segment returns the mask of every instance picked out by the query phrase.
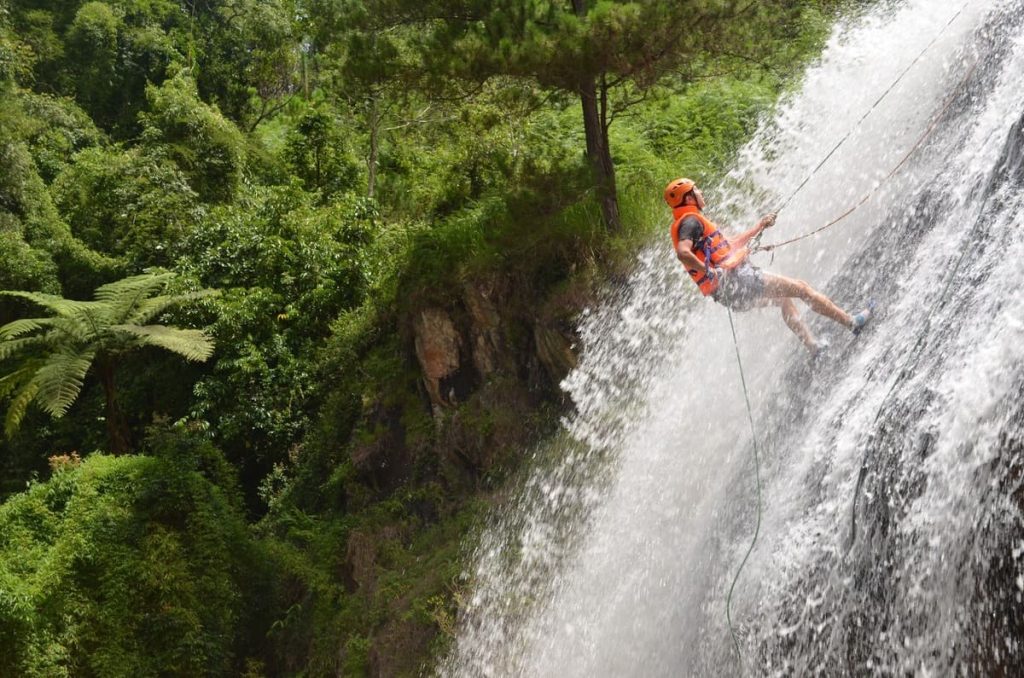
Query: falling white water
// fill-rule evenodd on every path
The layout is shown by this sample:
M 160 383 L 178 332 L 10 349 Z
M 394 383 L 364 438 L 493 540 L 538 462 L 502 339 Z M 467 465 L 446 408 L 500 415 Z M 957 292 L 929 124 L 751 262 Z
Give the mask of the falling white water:
M 813 368 L 775 309 L 734 316 L 761 445 L 764 515 L 760 540 L 742 576 L 733 602 L 746 670 L 759 675 L 979 674 L 1022 663 L 1024 527 L 1020 459 L 1024 441 L 1024 42 L 1023 0 L 974 0 L 947 26 L 960 7 L 935 0 L 914 0 L 882 7 L 836 27 L 820 61 L 743 152 L 726 182 L 707 193 L 709 216 L 738 231 L 786 197 L 933 39 L 939 38 L 783 212 L 765 242 L 790 238 L 829 221 L 877 186 L 873 199 L 836 227 L 754 261 L 774 272 L 805 279 L 852 311 L 874 296 L 882 313 L 855 342 L 843 329 L 813 318 L 811 327 L 832 340 L 832 357 Z M 726 310 L 699 298 L 665 242 L 641 253 L 633 279 L 583 321 L 583 361 L 564 383 L 577 408 L 557 440 L 538 452 L 520 491 L 496 512 L 477 546 L 456 641 L 439 672 L 458 676 L 660 676 L 736 674 L 740 667 L 725 622 L 725 594 L 753 533 L 755 492 L 750 437 Z M 893 180 L 879 182 L 911 148 L 946 102 L 953 102 L 933 133 Z M 849 541 L 856 497 L 857 540 Z

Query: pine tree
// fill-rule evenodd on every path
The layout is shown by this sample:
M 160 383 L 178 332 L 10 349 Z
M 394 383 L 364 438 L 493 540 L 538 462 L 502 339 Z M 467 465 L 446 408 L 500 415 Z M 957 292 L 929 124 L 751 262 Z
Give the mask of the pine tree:
M 613 231 L 620 227 L 614 170 L 608 132 L 616 115 L 643 98 L 644 92 L 671 74 L 677 83 L 687 81 L 719 59 L 758 60 L 757 45 L 772 41 L 799 11 L 799 3 L 788 0 L 438 0 L 366 0 L 373 30 L 382 30 L 385 25 L 418 27 L 423 68 L 436 78 L 451 77 L 480 82 L 499 75 L 529 78 L 548 88 L 568 92 L 580 98 L 587 156 L 606 226 Z
M 159 295 L 176 274 L 150 272 L 98 287 L 93 301 L 80 301 L 49 294 L 19 291 L 0 291 L 3 295 L 23 298 L 45 308 L 55 315 L 48 317 L 19 319 L 0 327 L 0 361 L 17 360 L 15 368 L 0 379 L 0 397 L 11 397 L 5 420 L 5 431 L 9 436 L 18 428 L 30 405 L 34 404 L 54 418 L 61 418 L 76 400 L 90 371 L 94 371 L 103 387 L 106 399 L 106 425 L 111 452 L 119 455 L 130 450 L 130 437 L 126 422 L 118 405 L 115 377 L 116 368 L 121 355 L 145 346 L 156 346 L 173 352 L 191 361 L 206 361 L 213 353 L 213 342 L 203 331 L 148 323 L 171 306 L 211 294 L 209 290 L 188 294 Z

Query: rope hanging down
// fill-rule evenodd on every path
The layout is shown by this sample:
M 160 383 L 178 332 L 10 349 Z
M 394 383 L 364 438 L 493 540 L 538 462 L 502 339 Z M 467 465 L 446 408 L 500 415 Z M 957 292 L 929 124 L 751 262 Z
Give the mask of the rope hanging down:
M 737 655 L 742 664 L 742 657 L 737 636 L 731 618 L 731 602 L 734 590 L 741 574 L 756 544 L 761 524 L 762 510 L 758 444 L 747 387 L 731 311 L 727 309 L 746 406 L 752 439 L 754 465 L 755 469 L 756 499 L 756 524 L 753 538 L 733 579 L 728 592 L 726 604 L 727 621 Z
M 839 141 L 812 170 L 775 212 L 781 212 L 839 149 L 886 97 L 970 4 L 970 0 L 959 9 L 916 57 L 908 65 Z M 911 148 L 892 169 L 878 185 L 894 176 L 906 162 L 931 134 L 950 106 L 961 88 L 968 82 L 977 65 L 975 61 L 932 122 Z M 877 186 L 870 190 L 855 204 L 842 214 L 824 225 L 809 232 L 781 242 L 765 245 L 756 244 L 751 252 L 765 251 L 770 252 L 777 248 L 815 235 L 837 224 L 855 211 L 877 192 Z

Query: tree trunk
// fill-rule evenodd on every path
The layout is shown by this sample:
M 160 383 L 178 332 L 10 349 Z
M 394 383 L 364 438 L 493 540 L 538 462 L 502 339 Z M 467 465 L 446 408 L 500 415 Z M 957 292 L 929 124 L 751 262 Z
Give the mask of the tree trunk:
M 580 83 L 580 94 L 582 106 L 588 159 L 593 173 L 597 197 L 600 203 L 605 224 L 609 231 L 616 232 L 621 231 L 621 225 L 618 208 L 614 166 L 611 158 L 608 140 L 605 110 L 603 106 L 599 108 L 596 79 L 591 77 L 586 79 Z
M 110 450 L 115 456 L 127 453 L 131 448 L 127 423 L 120 409 L 116 398 L 114 364 L 112 359 L 108 358 L 99 362 L 99 374 L 104 390 L 106 398 L 106 425 Z
M 302 65 L 302 86 L 304 98 L 307 102 L 310 97 L 309 71 L 308 58 L 306 51 L 302 49 L 301 67 Z
M 370 145 L 369 154 L 367 159 L 368 179 L 367 196 L 372 199 L 375 194 L 377 175 L 377 170 L 379 151 L 379 136 L 381 123 L 377 96 L 375 93 L 371 98 L 369 117 L 370 139 Z
M 578 86 L 582 107 L 588 161 L 591 165 L 597 197 L 601 206 L 602 213 L 606 228 L 612 232 L 618 232 L 622 229 L 618 209 L 614 167 L 610 153 L 608 137 L 607 102 L 607 91 L 602 80 L 601 94 L 599 99 L 598 94 L 597 78 L 589 75 L 581 78 Z M 573 7 L 578 16 L 585 17 L 587 12 L 586 0 L 573 0 Z
M 315 175 L 315 183 L 317 190 L 322 190 L 324 182 L 322 175 L 322 157 L 324 150 L 324 144 L 318 142 L 314 147 Z

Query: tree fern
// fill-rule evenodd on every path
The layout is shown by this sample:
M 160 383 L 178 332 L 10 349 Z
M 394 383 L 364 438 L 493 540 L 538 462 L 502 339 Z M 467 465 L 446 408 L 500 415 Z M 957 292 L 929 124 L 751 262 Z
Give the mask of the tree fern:
M 0 378 L 0 398 L 7 398 L 12 393 L 31 379 L 38 367 L 38 361 L 27 361 L 22 367 Z
M 106 309 L 111 320 L 116 323 L 124 321 L 135 309 L 138 304 L 164 288 L 174 277 L 174 273 L 164 273 L 160 274 L 144 274 L 123 279 L 97 288 L 95 296 L 97 300 L 107 305 Z
M 169 282 L 175 278 L 175 274 L 170 272 L 163 273 L 145 273 L 125 278 L 115 282 L 105 284 L 97 288 L 94 294 L 95 299 L 100 302 L 109 303 L 113 302 L 119 303 L 127 299 L 149 297 L 153 292 L 163 289 Z
M 41 347 L 49 344 L 47 335 L 43 335 L 16 339 L 0 342 L 0 361 L 5 360 L 25 351 L 33 346 L 37 346 Z
M 23 334 L 37 330 L 52 324 L 54 318 L 40 318 L 38 319 L 23 319 L 17 320 L 0 327 L 0 340 L 8 340 L 13 339 Z
M 32 403 L 54 418 L 63 417 L 79 395 L 90 371 L 99 364 L 99 378 L 106 392 L 108 434 L 113 452 L 124 452 L 128 441 L 126 426 L 116 403 L 114 372 L 119 354 L 145 346 L 155 346 L 175 353 L 191 361 L 206 361 L 213 353 L 213 342 L 203 331 L 143 323 L 150 321 L 171 306 L 213 294 L 208 290 L 177 295 L 159 295 L 175 277 L 173 273 L 149 272 L 104 285 L 97 289 L 94 301 L 77 301 L 42 293 L 15 291 L 0 291 L 4 295 L 21 298 L 41 306 L 55 315 L 48 317 L 19 319 L 0 327 L 0 364 L 18 360 L 8 374 L 0 379 L 0 398 L 11 398 L 4 423 L 8 435 L 15 431 Z

